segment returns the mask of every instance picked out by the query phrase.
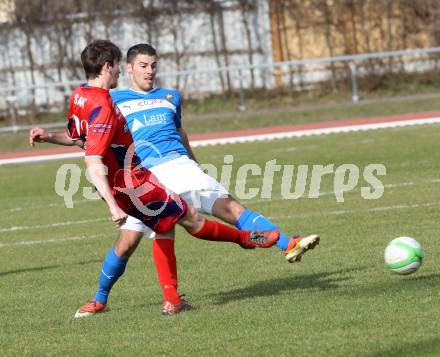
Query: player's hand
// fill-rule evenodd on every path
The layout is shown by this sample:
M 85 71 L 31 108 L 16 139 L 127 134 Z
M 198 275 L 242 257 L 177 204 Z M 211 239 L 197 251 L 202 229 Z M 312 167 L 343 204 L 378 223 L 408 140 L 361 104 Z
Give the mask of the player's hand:
M 117 227 L 121 227 L 125 222 L 127 218 L 127 214 L 121 209 L 118 207 L 113 207 L 115 208 L 111 208 L 112 221 L 116 223 Z
M 44 143 L 47 137 L 47 131 L 42 128 L 32 128 L 29 132 L 29 143 L 31 146 L 35 146 L 35 143 Z

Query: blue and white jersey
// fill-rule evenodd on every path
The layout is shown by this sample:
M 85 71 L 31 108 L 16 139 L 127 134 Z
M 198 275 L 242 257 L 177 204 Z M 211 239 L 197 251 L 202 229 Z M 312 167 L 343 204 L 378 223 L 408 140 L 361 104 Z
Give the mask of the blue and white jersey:
M 142 161 L 144 167 L 150 168 L 157 165 L 188 154 L 182 143 L 180 133 L 176 130 L 181 128 L 181 98 L 178 91 L 171 89 L 154 88 L 148 92 L 142 92 L 129 89 L 114 90 L 110 92 L 112 98 L 127 121 L 130 130 L 135 144 L 137 154 Z

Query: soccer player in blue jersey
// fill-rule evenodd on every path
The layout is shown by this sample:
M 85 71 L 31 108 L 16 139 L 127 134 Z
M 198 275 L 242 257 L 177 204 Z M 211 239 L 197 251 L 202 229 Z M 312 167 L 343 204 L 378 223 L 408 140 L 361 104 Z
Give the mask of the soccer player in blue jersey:
M 174 192 L 180 194 L 193 206 L 203 213 L 210 214 L 241 229 L 249 229 L 270 230 L 279 228 L 262 214 L 249 210 L 231 196 L 223 186 L 200 169 L 189 142 L 188 137 L 182 125 L 181 112 L 181 97 L 177 90 L 154 87 L 155 78 L 157 73 L 157 57 L 156 50 L 148 44 L 138 44 L 130 48 L 127 53 L 127 63 L 126 67 L 131 79 L 131 87 L 127 89 L 115 90 L 111 92 L 112 98 L 126 119 L 135 142 L 136 150 L 144 165 L 154 173 L 161 183 Z M 282 232 L 276 246 L 281 250 L 288 262 L 299 261 L 304 253 L 318 244 L 320 238 L 316 235 L 311 235 L 307 237 L 292 237 Z M 152 235 L 152 232 L 133 217 L 129 217 L 124 227 L 131 230 L 142 232 L 147 235 Z M 133 243 L 137 244 L 138 235 Z
M 223 186 L 200 169 L 182 124 L 181 113 L 181 98 L 177 90 L 154 87 L 157 70 L 157 57 L 156 50 L 148 44 L 137 44 L 128 50 L 126 68 L 131 80 L 131 87 L 127 89 L 115 90 L 111 92 L 112 98 L 127 121 L 135 143 L 136 151 L 144 166 L 150 169 L 164 186 L 180 195 L 191 205 L 203 213 L 212 215 L 241 229 L 250 230 L 281 230 L 262 214 L 249 210 L 231 196 Z M 135 250 L 144 234 L 155 239 L 155 243 L 161 243 L 169 249 L 174 246 L 173 236 L 156 234 L 134 217 L 129 216 L 122 228 L 126 235 L 118 239 L 115 249 L 126 259 Z M 280 238 L 276 244 L 289 263 L 299 261 L 304 253 L 319 243 L 319 236 L 313 235 L 306 237 L 292 237 L 280 231 Z
M 32 128 L 29 133 L 29 143 L 33 146 L 36 142 L 72 146 L 76 145 L 85 149 L 85 160 L 91 180 L 108 206 L 114 222 L 120 227 L 125 221 L 128 215 L 136 216 L 152 229 L 166 237 L 174 238 L 174 227 L 176 223 L 181 225 L 193 236 L 199 239 L 230 242 L 237 244 L 244 248 L 270 248 L 279 238 L 279 231 L 262 232 L 238 230 L 228 225 L 205 219 L 179 196 L 166 189 L 149 170 L 141 166 L 139 159 L 132 150 L 133 139 L 128 129 L 126 121 L 114 104 L 109 94 L 109 89 L 116 86 L 119 75 L 119 62 L 122 54 L 117 46 L 106 40 L 97 40 L 88 45 L 81 53 L 81 61 L 88 81 L 74 90 L 71 97 L 66 131 L 48 132 L 41 128 Z M 172 315 L 187 310 L 189 306 L 186 301 L 179 296 L 177 289 L 177 272 L 173 241 L 164 239 L 162 244 L 153 244 L 153 255 L 164 297 L 162 308 L 164 314 Z M 104 311 L 106 307 L 107 297 L 112 285 L 124 271 L 127 263 L 124 253 L 129 254 L 120 243 L 108 253 L 99 276 L 99 287 L 94 300 L 90 301 L 76 312 L 75 317 L 80 317 Z M 133 232 L 122 228 L 118 242 L 125 242 Z
M 231 196 L 223 186 L 200 169 L 182 124 L 181 113 L 181 99 L 179 91 L 154 87 L 157 70 L 157 57 L 156 50 L 148 44 L 138 44 L 128 49 L 126 68 L 131 78 L 131 88 L 111 91 L 111 96 L 121 112 L 125 117 L 134 140 L 137 154 L 142 161 L 143 165 L 151 170 L 163 185 L 172 191 L 179 194 L 191 205 L 203 213 L 212 215 L 243 230 L 279 230 L 281 236 L 276 244 L 289 263 L 299 261 L 304 253 L 319 243 L 319 236 L 315 235 L 304 237 L 292 237 L 282 232 L 278 227 L 262 214 L 249 210 Z M 175 266 L 174 243 L 174 231 L 164 235 L 154 233 L 139 220 L 129 216 L 121 229 L 121 233 L 113 249 L 105 259 L 102 267 L 125 265 L 144 235 L 154 238 L 153 245 L 153 257 L 162 251 L 166 253 L 169 266 Z M 104 279 L 100 278 L 96 298 L 105 304 L 112 287 L 125 270 L 117 268 L 118 274 Z M 92 314 L 96 311 L 85 308 L 85 312 Z M 167 271 L 161 271 L 162 276 L 167 276 Z M 169 256 L 174 256 L 173 261 L 169 261 Z
M 260 230 L 264 231 L 276 229 L 280 231 L 280 238 L 276 244 L 288 262 L 299 261 L 305 252 L 319 244 L 319 236 L 314 234 L 306 237 L 292 237 L 284 233 L 272 222 L 262 214 L 249 210 L 231 196 L 223 186 L 201 170 L 189 143 L 188 137 L 182 125 L 180 93 L 176 90 L 154 87 L 157 70 L 157 57 L 156 50 L 148 44 L 138 44 L 128 49 L 126 68 L 131 78 L 131 88 L 111 91 L 111 96 L 121 112 L 125 117 L 134 140 L 137 154 L 145 167 L 149 168 L 164 186 L 183 197 L 188 203 L 203 213 L 212 215 L 243 230 Z M 112 287 L 125 270 L 118 265 L 124 266 L 144 235 L 153 238 L 153 257 L 164 254 L 168 263 L 162 266 L 175 267 L 168 272 L 158 270 L 159 280 L 172 279 L 176 264 L 174 252 L 174 231 L 165 234 L 156 234 L 136 218 L 129 216 L 121 229 L 121 233 L 114 247 L 104 260 L 103 267 L 109 266 L 117 268 L 118 274 L 101 279 L 101 273 L 96 297 L 105 305 Z M 86 305 L 78 311 L 92 314 L 99 311 L 89 310 Z

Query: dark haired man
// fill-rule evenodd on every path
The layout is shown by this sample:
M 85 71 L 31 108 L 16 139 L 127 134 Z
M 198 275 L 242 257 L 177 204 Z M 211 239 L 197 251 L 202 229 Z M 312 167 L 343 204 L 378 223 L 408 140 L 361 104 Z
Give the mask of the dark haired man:
M 279 230 L 279 228 L 261 214 L 248 210 L 232 197 L 223 186 L 200 169 L 189 143 L 187 135 L 181 124 L 181 100 L 179 91 L 154 87 L 157 70 L 157 52 L 150 44 L 136 44 L 128 50 L 126 67 L 131 79 L 131 88 L 111 91 L 111 96 L 126 119 L 134 140 L 137 152 L 144 166 L 150 169 L 164 186 L 180 195 L 192 206 L 197 208 L 200 212 L 212 215 L 241 229 L 252 230 Z M 168 250 L 174 252 L 174 236 L 159 234 L 154 232 L 133 216 L 129 216 L 122 228 L 133 233 L 116 243 L 116 249 L 127 259 L 136 248 L 144 234 L 155 239 L 153 244 L 160 244 Z M 276 244 L 289 262 L 299 261 L 306 251 L 314 248 L 319 241 L 319 236 L 313 235 L 306 237 L 290 237 L 280 232 L 280 238 Z M 112 285 L 120 276 L 115 276 Z M 106 296 L 111 292 L 107 289 Z
M 90 179 L 108 206 L 112 219 L 119 227 L 123 226 L 128 215 L 134 217 L 151 230 L 166 237 L 174 235 L 174 224 L 179 223 L 193 236 L 201 239 L 234 242 L 244 247 L 250 248 L 261 247 L 265 248 L 275 244 L 279 236 L 278 231 L 266 232 L 240 231 L 234 228 L 212 221 L 206 220 L 180 196 L 165 189 L 150 171 L 142 166 L 134 150 L 133 140 L 127 126 L 125 119 L 113 103 L 108 90 L 116 86 L 120 72 L 119 65 L 121 54 L 119 48 L 110 41 L 98 40 L 88 45 L 81 53 L 81 59 L 87 79 L 87 83 L 76 88 L 71 95 L 67 132 L 48 133 L 39 127 L 31 129 L 29 139 L 32 146 L 36 142 L 47 142 L 64 145 L 77 145 L 85 148 L 85 162 Z M 177 272 L 175 262 L 174 250 L 162 250 L 159 245 L 155 261 L 164 296 L 163 309 L 164 314 L 173 314 L 184 310 L 187 306 L 186 301 L 179 296 L 177 290 Z M 127 259 L 111 250 L 107 256 L 99 279 L 102 286 L 109 291 L 114 282 L 111 278 L 118 277 L 123 274 Z M 105 302 L 91 301 L 79 310 L 75 316 L 79 317 L 102 311 L 106 306 Z M 129 230 L 123 228 L 119 240 L 124 241 L 124 233 L 131 234 Z M 165 280 L 161 280 L 161 270 L 165 271 Z

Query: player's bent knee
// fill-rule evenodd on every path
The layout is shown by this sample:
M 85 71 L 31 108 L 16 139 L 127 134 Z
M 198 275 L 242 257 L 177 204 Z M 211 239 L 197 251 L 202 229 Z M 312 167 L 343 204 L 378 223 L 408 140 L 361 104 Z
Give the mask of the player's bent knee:
M 203 224 L 204 219 L 202 215 L 193 207 L 188 205 L 188 209 L 184 217 L 179 220 L 179 224 L 181 224 L 187 231 L 191 233 L 200 230 Z
M 128 230 L 121 230 L 118 238 L 115 245 L 115 254 L 120 257 L 125 259 L 130 257 L 136 249 L 143 236 L 143 232 L 140 232 Z
M 244 212 L 246 208 L 239 202 L 232 198 L 231 198 L 227 207 L 228 212 L 232 215 L 238 217 Z
M 215 217 L 219 218 L 231 224 L 235 224 L 246 208 L 239 202 L 232 197 L 230 196 L 224 198 L 220 198 L 216 200 L 213 206 L 212 213 Z
M 198 219 L 200 219 L 200 215 L 196 208 L 192 207 L 193 206 L 188 206 L 188 209 L 184 218 L 191 221 L 195 221 Z
M 156 234 L 153 239 L 157 240 L 160 239 L 165 239 L 174 240 L 175 238 L 175 230 L 174 228 L 166 232 L 160 234 Z

